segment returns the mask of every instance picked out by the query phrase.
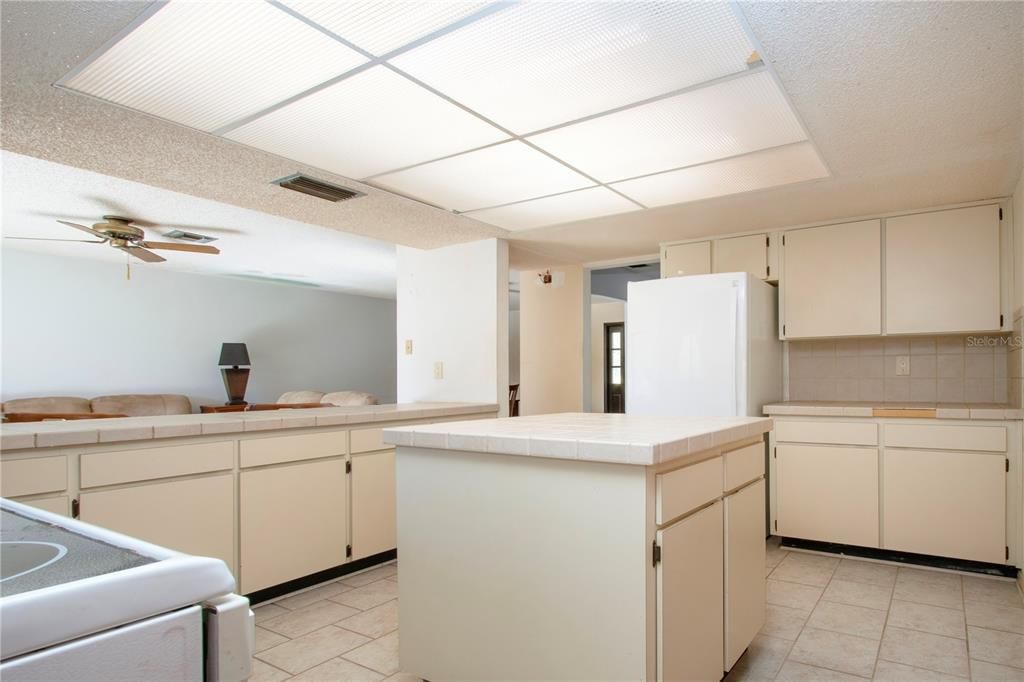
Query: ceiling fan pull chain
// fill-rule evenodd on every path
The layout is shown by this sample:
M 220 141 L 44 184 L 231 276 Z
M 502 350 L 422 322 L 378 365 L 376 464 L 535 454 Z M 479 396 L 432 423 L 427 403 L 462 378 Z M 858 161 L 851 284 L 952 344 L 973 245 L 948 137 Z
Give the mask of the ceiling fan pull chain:
M 127 253 L 125 255 L 126 277 L 127 282 L 131 280 L 131 260 Z

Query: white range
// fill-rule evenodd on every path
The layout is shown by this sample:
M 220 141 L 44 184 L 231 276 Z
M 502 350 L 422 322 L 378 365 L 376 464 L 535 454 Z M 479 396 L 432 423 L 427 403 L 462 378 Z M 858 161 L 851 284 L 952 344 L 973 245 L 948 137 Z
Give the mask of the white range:
M 151 682 L 162 680 L 244 680 L 250 676 L 254 633 L 253 616 L 247 599 L 234 593 L 235 580 L 222 560 L 185 555 L 81 522 L 6 500 L 0 501 L 0 677 L 6 682 L 26 680 L 144 680 Z

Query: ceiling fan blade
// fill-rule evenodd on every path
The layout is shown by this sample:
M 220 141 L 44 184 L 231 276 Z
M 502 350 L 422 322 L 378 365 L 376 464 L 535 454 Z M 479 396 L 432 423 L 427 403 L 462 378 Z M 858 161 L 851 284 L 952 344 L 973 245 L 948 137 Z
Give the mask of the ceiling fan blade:
M 67 239 L 45 238 L 37 238 L 21 237 L 5 236 L 4 239 L 24 240 L 47 241 L 65 242 L 86 243 L 104 243 L 105 240 L 85 240 Z
M 56 220 L 61 224 L 80 230 L 92 235 L 100 238 L 106 242 L 107 237 L 106 235 L 89 227 L 63 220 Z
M 200 253 L 211 254 L 219 254 L 220 252 L 218 248 L 206 245 L 166 242 L 141 241 L 143 242 L 138 242 L 139 246 L 146 248 Z
M 151 263 L 164 262 L 166 259 L 144 248 L 136 246 L 127 246 L 125 247 L 114 247 L 120 250 L 143 261 Z

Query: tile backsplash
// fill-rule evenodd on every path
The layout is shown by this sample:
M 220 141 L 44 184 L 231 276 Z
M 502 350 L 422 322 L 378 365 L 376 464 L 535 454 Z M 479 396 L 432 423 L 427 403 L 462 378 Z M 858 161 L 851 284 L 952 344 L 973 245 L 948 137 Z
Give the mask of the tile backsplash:
M 796 341 L 787 342 L 788 356 L 788 400 L 859 401 L 965 403 L 1005 403 L 1010 401 L 1011 357 L 1016 366 L 1020 366 L 1021 350 L 1010 343 L 1011 335 L 972 335 L 968 336 L 900 337 Z M 897 375 L 900 358 L 909 359 L 909 375 Z

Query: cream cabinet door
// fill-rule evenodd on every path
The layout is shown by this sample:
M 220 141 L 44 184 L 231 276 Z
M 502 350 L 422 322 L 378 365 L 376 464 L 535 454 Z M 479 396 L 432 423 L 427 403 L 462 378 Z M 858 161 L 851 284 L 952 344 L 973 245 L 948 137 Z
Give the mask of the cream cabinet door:
M 766 616 L 765 537 L 765 481 L 761 479 L 725 498 L 725 577 L 724 670 L 730 670 L 764 625 Z
M 885 549 L 996 563 L 1006 562 L 1006 497 L 1005 454 L 888 449 L 884 452 L 883 537 Z
M 798 338 L 876 335 L 881 333 L 881 224 L 878 219 L 851 223 L 786 231 L 783 240 L 784 266 L 780 281 L 783 306 L 782 324 L 784 338 Z
M 891 333 L 943 333 L 999 330 L 1001 326 L 1000 235 L 999 206 L 989 205 L 918 214 L 887 219 L 885 229 L 886 293 L 885 298 L 886 332 Z
M 347 478 L 344 459 L 332 459 L 256 469 L 240 472 L 240 555 L 241 591 L 246 594 L 337 566 L 346 562 L 346 547 L 348 543 L 348 511 Z
M 661 277 L 663 278 L 711 273 L 711 241 L 663 246 L 661 250 Z
M 717 273 L 740 272 L 746 272 L 763 280 L 768 278 L 768 253 L 767 234 L 756 234 L 752 235 L 716 240 L 713 244 L 713 272 Z
M 233 475 L 227 474 L 167 482 L 153 483 L 95 492 L 83 492 L 80 496 L 80 516 L 81 520 L 184 553 L 222 559 L 236 576 L 234 554 L 235 509 Z
M 657 532 L 657 541 L 661 549 L 661 560 L 657 568 L 658 681 L 719 681 L 723 675 L 724 616 L 723 575 L 723 502 L 718 502 Z M 763 572 L 763 562 L 758 567 Z
M 352 559 L 358 559 L 395 549 L 396 543 L 395 450 L 352 455 Z
M 782 536 L 868 547 L 879 547 L 878 448 L 780 444 L 775 448 L 776 460 L 777 534 Z

